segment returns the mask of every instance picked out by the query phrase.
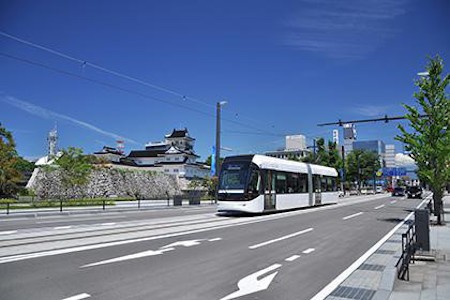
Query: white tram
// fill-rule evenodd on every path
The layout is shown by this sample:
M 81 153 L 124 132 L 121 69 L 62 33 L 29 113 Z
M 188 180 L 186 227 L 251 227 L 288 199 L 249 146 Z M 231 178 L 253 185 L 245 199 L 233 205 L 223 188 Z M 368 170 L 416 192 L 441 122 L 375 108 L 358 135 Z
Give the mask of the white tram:
M 338 201 L 338 194 L 336 180 L 338 173 L 334 168 L 286 160 L 260 155 L 228 156 L 223 162 L 219 178 L 218 207 L 218 212 L 240 212 L 257 213 L 290 209 L 334 203 Z

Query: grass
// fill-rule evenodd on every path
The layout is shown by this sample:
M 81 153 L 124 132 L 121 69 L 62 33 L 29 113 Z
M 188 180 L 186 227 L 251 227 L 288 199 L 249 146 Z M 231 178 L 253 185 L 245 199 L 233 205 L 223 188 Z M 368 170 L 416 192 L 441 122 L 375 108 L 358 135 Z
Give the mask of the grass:
M 14 199 L 0 199 L 0 208 L 6 209 L 9 203 L 9 209 L 23 209 L 46 208 L 51 208 L 60 207 L 60 200 L 55 199 L 47 200 L 39 200 L 32 202 L 19 202 Z M 114 206 L 116 201 L 109 198 L 102 198 L 92 199 L 88 198 L 86 199 L 71 199 L 62 201 L 62 207 L 75 207 L 98 206 L 103 206 L 103 202 L 107 206 Z

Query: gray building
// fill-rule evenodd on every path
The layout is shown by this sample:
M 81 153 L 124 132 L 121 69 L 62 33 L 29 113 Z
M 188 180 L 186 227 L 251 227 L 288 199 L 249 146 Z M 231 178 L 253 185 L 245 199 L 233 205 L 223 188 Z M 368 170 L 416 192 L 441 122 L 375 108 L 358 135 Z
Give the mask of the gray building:
M 385 144 L 385 154 L 384 158 L 386 166 L 386 167 L 391 168 L 396 167 L 395 158 L 395 145 L 391 144 L 387 144 L 386 146 Z
M 291 135 L 285 137 L 285 148 L 275 151 L 266 152 L 265 155 L 278 158 L 284 159 L 295 158 L 299 160 L 306 156 L 310 151 L 306 147 L 306 139 L 304 135 Z

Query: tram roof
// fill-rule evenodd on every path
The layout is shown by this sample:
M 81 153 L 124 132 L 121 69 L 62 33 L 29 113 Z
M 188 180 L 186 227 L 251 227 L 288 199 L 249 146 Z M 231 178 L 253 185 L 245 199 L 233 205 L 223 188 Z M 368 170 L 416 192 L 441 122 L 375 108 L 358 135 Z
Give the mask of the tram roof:
M 254 155 L 252 161 L 254 163 L 259 167 L 264 169 L 281 170 L 279 171 L 295 172 L 308 173 L 308 165 L 311 167 L 312 173 L 320 175 L 337 177 L 338 173 L 334 168 L 318 165 L 312 164 L 306 164 L 306 163 L 287 160 L 272 157 L 261 155 Z

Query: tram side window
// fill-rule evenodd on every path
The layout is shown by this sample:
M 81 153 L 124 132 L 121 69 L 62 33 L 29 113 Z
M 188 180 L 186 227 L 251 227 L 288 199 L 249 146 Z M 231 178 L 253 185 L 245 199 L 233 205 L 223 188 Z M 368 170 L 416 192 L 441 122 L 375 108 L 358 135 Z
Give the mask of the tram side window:
M 332 177 L 327 177 L 327 191 L 332 192 L 333 192 L 337 191 L 336 180 L 336 178 Z
M 298 193 L 300 192 L 299 187 L 299 174 L 293 173 L 288 173 L 287 176 L 287 193 Z
M 299 193 L 307 193 L 308 191 L 308 179 L 307 174 L 299 174 Z
M 327 178 L 325 176 L 321 176 L 320 183 L 321 181 L 321 190 L 322 192 L 326 192 L 327 190 Z
M 286 173 L 278 172 L 277 171 L 275 177 L 276 175 L 275 189 L 277 194 L 282 194 L 286 193 L 286 188 L 287 178 Z

